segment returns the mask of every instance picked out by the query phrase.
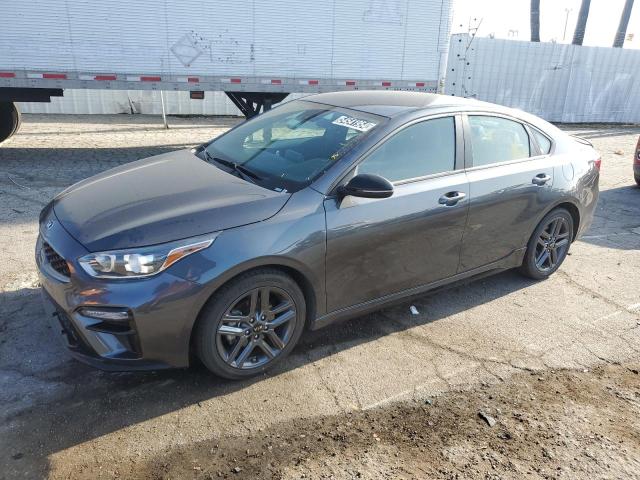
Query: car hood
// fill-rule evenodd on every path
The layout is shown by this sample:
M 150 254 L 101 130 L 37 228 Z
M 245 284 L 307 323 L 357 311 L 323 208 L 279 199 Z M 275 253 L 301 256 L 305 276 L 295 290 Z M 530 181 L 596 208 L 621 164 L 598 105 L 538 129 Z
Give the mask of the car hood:
M 285 204 L 291 195 L 271 191 L 227 173 L 197 157 L 187 149 L 148 158 L 115 168 L 75 184 L 55 198 L 53 208 L 56 216 L 65 229 L 91 252 L 151 245 L 204 234 L 257 222 L 274 216 Z

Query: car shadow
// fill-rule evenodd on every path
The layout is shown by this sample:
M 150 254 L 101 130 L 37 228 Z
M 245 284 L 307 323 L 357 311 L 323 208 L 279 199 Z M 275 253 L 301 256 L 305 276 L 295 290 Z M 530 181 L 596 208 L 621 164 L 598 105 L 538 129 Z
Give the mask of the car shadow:
M 1 432 L 3 448 L 0 470 L 31 478 L 46 476 L 49 467 L 48 456 L 78 444 L 200 402 L 232 393 L 264 380 L 390 334 L 440 320 L 530 286 L 534 282 L 508 271 L 493 276 L 459 284 L 423 295 L 371 314 L 333 325 L 318 331 L 308 331 L 289 357 L 271 373 L 250 380 L 232 381 L 219 379 L 197 364 L 188 369 L 151 372 L 113 373 L 99 371 L 72 360 L 54 338 L 58 333 L 47 327 L 37 288 L 26 288 L 12 293 L 0 293 L 0 327 L 3 337 L 0 343 L 0 374 L 5 376 L 0 401 L 6 405 Z M 413 315 L 408 308 L 413 304 L 421 314 Z
M 602 247 L 625 250 L 640 250 L 640 188 L 633 183 L 629 185 L 600 191 L 598 203 L 592 224 L 588 231 L 581 237 L 580 241 Z

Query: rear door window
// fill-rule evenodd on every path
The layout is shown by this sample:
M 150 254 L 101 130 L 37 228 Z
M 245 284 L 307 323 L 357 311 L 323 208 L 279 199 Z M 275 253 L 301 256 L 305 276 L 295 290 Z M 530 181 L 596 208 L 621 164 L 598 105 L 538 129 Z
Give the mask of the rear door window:
M 476 115 L 468 115 L 473 159 L 473 166 L 481 166 L 496 163 L 527 158 L 531 156 L 529 137 L 525 128 L 521 123 L 500 117 Z

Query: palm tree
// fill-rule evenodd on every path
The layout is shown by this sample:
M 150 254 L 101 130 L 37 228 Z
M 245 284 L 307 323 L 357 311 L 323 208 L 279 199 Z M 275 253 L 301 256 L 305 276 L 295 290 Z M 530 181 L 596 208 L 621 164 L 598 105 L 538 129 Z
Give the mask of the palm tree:
M 613 47 L 616 48 L 622 48 L 625 40 L 626 34 L 627 29 L 630 17 L 633 6 L 634 0 L 626 0 L 620 20 L 618 29 L 614 40 Z
M 576 26 L 574 33 L 573 42 L 571 42 L 575 45 L 582 45 L 583 43 L 590 6 L 591 0 L 582 0 L 581 6 L 579 11 L 578 18 Z
M 531 42 L 540 42 L 540 0 L 531 0 L 530 7 L 530 13 L 531 35 Z

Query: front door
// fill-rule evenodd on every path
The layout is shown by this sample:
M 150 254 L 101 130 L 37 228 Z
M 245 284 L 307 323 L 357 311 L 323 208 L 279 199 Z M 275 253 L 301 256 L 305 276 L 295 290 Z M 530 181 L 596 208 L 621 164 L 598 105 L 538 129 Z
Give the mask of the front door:
M 325 201 L 327 233 L 326 287 L 328 312 L 355 305 L 454 275 L 458 265 L 461 241 L 466 221 L 469 190 L 464 170 L 455 170 L 456 150 L 455 122 L 453 117 L 442 117 L 412 124 L 403 128 L 379 146 L 359 164 L 354 173 L 368 173 L 381 175 L 394 183 L 394 195 L 385 199 L 366 199 L 347 196 L 343 199 L 330 198 Z M 447 195 L 455 200 L 446 201 Z

